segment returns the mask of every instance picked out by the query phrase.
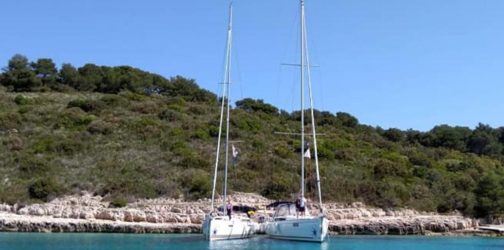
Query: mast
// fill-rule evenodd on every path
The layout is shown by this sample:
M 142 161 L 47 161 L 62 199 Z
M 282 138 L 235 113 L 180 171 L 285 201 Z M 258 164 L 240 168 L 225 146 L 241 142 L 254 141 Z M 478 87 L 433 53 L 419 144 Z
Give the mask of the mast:
M 227 35 L 226 58 L 225 69 L 224 78 L 223 76 L 225 86 L 223 86 L 221 110 L 220 115 L 219 128 L 218 137 L 214 170 L 213 184 L 212 193 L 211 206 L 211 210 L 214 210 L 215 193 L 217 177 L 219 160 L 221 140 L 222 134 L 222 128 L 224 113 L 224 105 L 227 98 L 229 89 L 230 65 L 231 44 L 232 12 L 232 2 L 229 8 L 229 21 Z M 227 160 L 226 165 L 225 178 L 227 182 Z M 227 118 L 227 123 L 229 127 L 229 118 Z M 225 183 L 225 189 L 224 187 L 225 193 L 227 188 Z M 224 194 L 224 205 L 226 198 Z M 229 113 L 228 111 L 227 117 L 229 117 Z M 226 145 L 227 148 L 227 142 Z
M 230 107 L 230 95 L 231 73 L 231 60 L 232 38 L 232 1 L 229 8 L 229 14 L 228 37 L 228 41 L 227 48 L 228 46 L 227 57 L 227 67 L 226 65 L 227 72 L 226 81 L 225 83 L 227 91 L 227 101 L 226 130 L 225 156 L 225 162 L 224 183 L 224 189 L 223 196 L 224 194 L 223 204 L 225 208 L 227 197 L 227 183 L 229 155 L 229 141 Z
M 322 198 L 321 194 L 320 173 L 319 168 L 318 153 L 316 133 L 316 129 L 314 115 L 314 108 L 312 88 L 311 74 L 310 69 L 311 67 L 309 58 L 305 16 L 304 4 L 304 0 L 300 0 L 301 4 L 301 85 L 302 91 L 301 98 L 302 112 L 301 116 L 302 124 L 302 166 L 302 193 L 304 197 L 304 130 L 304 112 L 303 107 L 304 97 L 303 93 L 304 75 L 304 64 L 306 61 L 307 68 L 308 86 L 309 92 L 311 121 L 314 150 L 316 173 L 317 193 L 320 209 L 322 209 Z
M 309 58 L 308 47 L 307 34 L 306 29 L 306 25 L 305 25 L 304 29 L 305 37 L 306 55 L 306 61 L 308 70 L 307 71 L 308 83 L 310 103 L 311 124 L 312 128 L 312 134 L 314 149 L 315 162 L 316 170 L 316 180 L 317 186 L 318 198 L 320 209 L 322 209 L 322 198 L 321 194 L 320 173 L 319 168 L 318 153 L 316 133 L 316 129 L 314 115 L 314 110 L 313 95 L 312 88 L 311 73 L 310 69 L 311 67 Z
M 301 45 L 300 71 L 300 75 L 301 83 L 300 81 L 301 95 L 301 110 L 300 108 L 301 116 L 301 194 L 304 198 L 305 188 L 305 178 L 304 174 L 305 162 L 304 155 L 305 151 L 304 130 L 304 63 L 305 58 L 304 29 L 304 0 L 300 0 L 300 4 L 301 12 L 300 10 L 301 30 L 301 42 L 300 47 Z

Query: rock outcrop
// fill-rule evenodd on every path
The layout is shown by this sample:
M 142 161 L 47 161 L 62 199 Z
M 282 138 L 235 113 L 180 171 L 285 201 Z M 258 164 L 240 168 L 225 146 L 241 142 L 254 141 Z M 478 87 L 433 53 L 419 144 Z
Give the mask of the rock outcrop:
M 386 210 L 379 208 L 366 207 L 363 203 L 354 203 L 349 205 L 335 204 L 328 204 L 325 206 L 327 210 L 327 216 L 330 221 L 330 231 L 335 234 L 388 234 L 403 235 L 416 234 L 443 233 L 452 232 L 462 230 L 472 230 L 478 227 L 478 220 L 465 217 L 459 214 L 441 215 L 433 213 L 419 212 L 415 210 L 407 209 L 392 209 Z
M 48 203 L 31 205 L 23 207 L 0 204 L 0 231 L 45 232 L 110 232 L 133 233 L 192 233 L 199 232 L 204 215 L 209 212 L 210 201 L 206 199 L 191 202 L 178 199 L 159 198 L 155 199 L 143 199 L 129 204 L 122 208 L 109 208 L 109 203 L 99 196 L 93 196 L 87 192 L 77 196 L 67 196 L 55 199 Z M 325 207 L 327 216 L 330 221 L 330 231 L 335 234 L 416 234 L 443 233 L 477 228 L 478 222 L 470 218 L 466 218 L 459 214 L 442 215 L 431 213 L 423 213 L 409 209 L 395 209 L 387 210 L 376 208 L 368 207 L 361 203 L 344 204 L 336 203 L 327 203 Z M 230 198 L 234 205 L 239 204 L 254 206 L 263 209 L 272 201 L 255 194 L 236 193 Z M 317 206 L 308 206 L 309 210 L 314 214 L 319 210 Z M 273 211 L 264 211 L 267 216 Z

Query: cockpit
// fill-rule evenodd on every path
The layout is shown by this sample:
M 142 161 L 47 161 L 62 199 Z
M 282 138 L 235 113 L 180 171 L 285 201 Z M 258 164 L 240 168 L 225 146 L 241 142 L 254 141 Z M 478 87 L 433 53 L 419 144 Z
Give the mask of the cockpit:
M 294 203 L 288 203 L 284 204 L 281 204 L 277 206 L 275 212 L 274 217 L 281 217 L 292 216 L 296 216 L 296 211 L 297 213 L 296 207 Z

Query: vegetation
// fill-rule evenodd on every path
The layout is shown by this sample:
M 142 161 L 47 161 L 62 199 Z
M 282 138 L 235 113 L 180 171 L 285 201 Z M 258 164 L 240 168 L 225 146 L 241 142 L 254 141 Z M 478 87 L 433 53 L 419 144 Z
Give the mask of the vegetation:
M 112 206 L 122 206 L 133 197 L 182 196 L 192 199 L 209 197 L 218 127 L 219 106 L 215 95 L 198 87 L 194 81 L 179 76 L 169 79 L 126 66 L 110 67 L 87 64 L 78 69 L 67 63 L 58 70 L 51 59 L 39 59 L 32 63 L 24 56 L 14 55 L 0 76 L 0 150 L 0 201 L 9 203 L 48 200 L 59 195 L 87 190 L 112 197 Z M 442 125 L 425 132 L 412 130 L 384 129 L 360 124 L 357 118 L 345 112 L 333 113 L 316 110 L 315 115 L 319 132 L 325 134 L 319 138 L 319 152 L 324 200 L 347 202 L 360 201 L 380 207 L 409 207 L 427 211 L 449 212 L 455 210 L 478 217 L 504 215 L 504 127 L 494 128 L 481 123 L 475 129 Z M 300 146 L 298 138 L 274 134 L 275 131 L 296 132 L 299 128 L 300 111 L 288 113 L 262 101 L 248 98 L 238 101 L 231 113 L 231 138 L 245 142 L 236 145 L 242 154 L 230 170 L 230 188 L 237 191 L 258 192 L 271 198 L 284 199 L 298 191 Z M 310 195 L 314 195 L 313 161 L 308 161 L 307 189 Z M 309 118 L 306 122 L 309 130 Z

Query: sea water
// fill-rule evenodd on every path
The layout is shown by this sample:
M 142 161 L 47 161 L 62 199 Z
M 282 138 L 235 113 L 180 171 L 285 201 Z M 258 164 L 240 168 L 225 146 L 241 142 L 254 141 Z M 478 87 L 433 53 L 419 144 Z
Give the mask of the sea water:
M 185 234 L 157 235 L 113 234 L 94 234 L 82 233 L 78 234 L 68 233 L 0 233 L 0 250 L 32 250 L 36 249 L 49 250 L 102 250 L 110 250 L 119 249 L 123 250 L 164 249 L 214 249 L 219 250 L 236 249 L 240 250 L 257 249 L 271 250 L 276 249 L 308 250 L 313 249 L 358 250 L 362 249 L 379 250 L 405 249 L 410 250 L 427 250 L 431 249 L 452 250 L 504 250 L 504 238 L 468 237 L 438 237 L 416 236 L 345 236 L 331 237 L 323 244 L 274 240 L 261 236 L 246 240 L 236 240 L 209 242 L 203 240 L 202 236 L 195 234 L 189 235 Z

